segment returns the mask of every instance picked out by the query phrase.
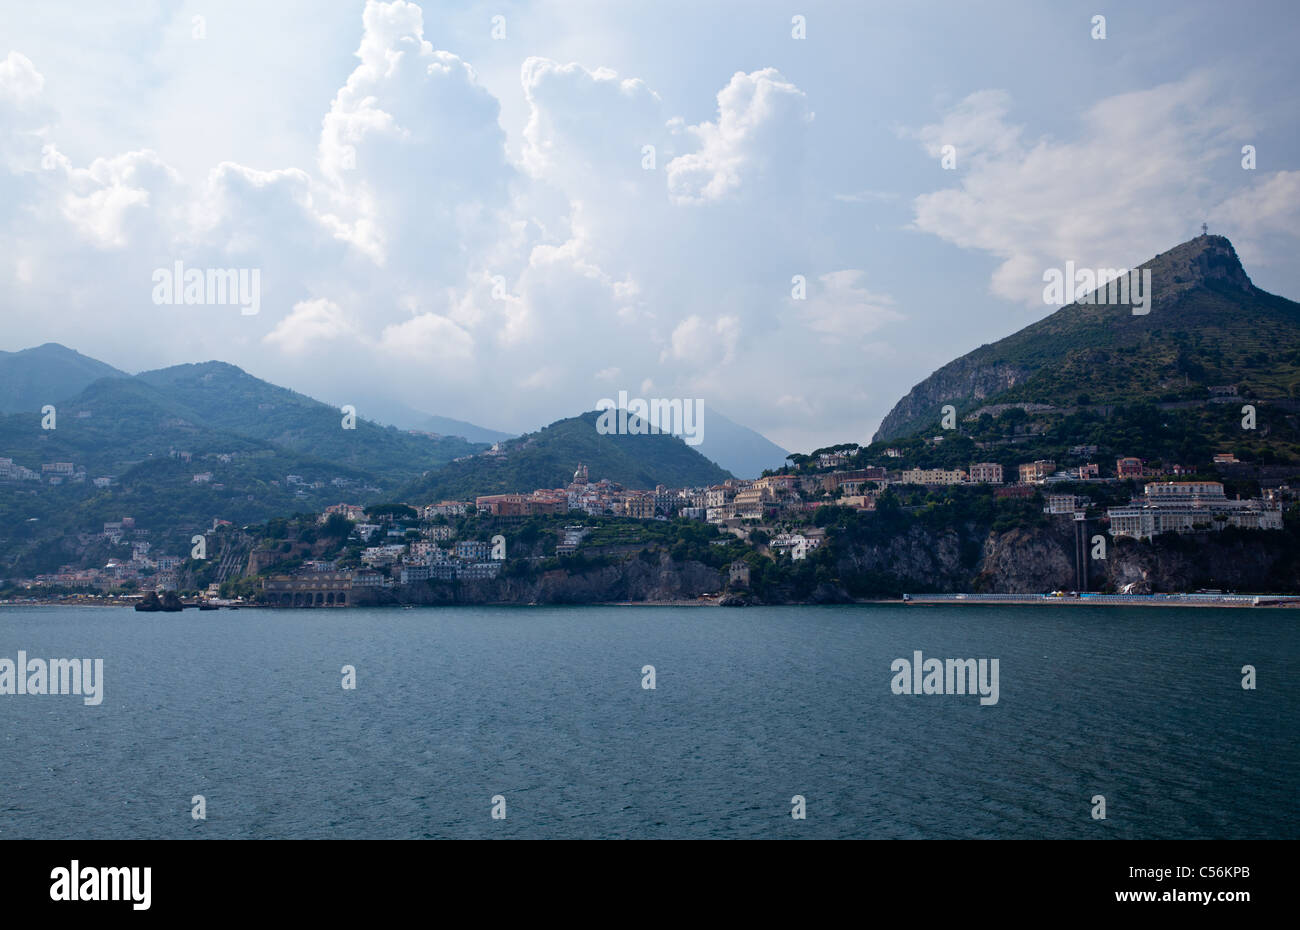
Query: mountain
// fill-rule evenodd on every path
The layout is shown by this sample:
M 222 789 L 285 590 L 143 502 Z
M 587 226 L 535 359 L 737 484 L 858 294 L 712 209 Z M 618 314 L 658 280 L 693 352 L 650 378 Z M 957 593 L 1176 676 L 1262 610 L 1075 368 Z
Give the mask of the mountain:
M 1211 438 L 1242 437 L 1239 426 L 1229 426 L 1238 409 L 1210 408 L 1211 387 L 1235 386 L 1238 395 L 1287 409 L 1300 394 L 1300 304 L 1255 288 L 1243 268 L 1231 243 L 1225 237 L 1205 235 L 1192 239 L 1137 266 L 1150 271 L 1152 296 L 1148 314 L 1137 315 L 1129 305 L 1072 303 L 1012 335 L 980 347 L 942 367 L 911 389 L 885 417 L 872 442 L 890 441 L 922 432 L 938 433 L 943 404 L 953 404 L 960 419 L 989 406 L 1007 404 L 1045 404 L 1063 412 L 1104 410 L 1110 405 L 1152 405 L 1203 411 L 1186 414 L 1189 428 L 1204 429 Z M 1277 418 L 1273 435 L 1279 442 L 1294 425 Z
M 55 404 L 79 393 L 97 379 L 109 377 L 128 377 L 125 373 L 56 343 L 47 344 L 15 352 L 0 351 L 0 414 L 39 411 L 45 404 Z
M 492 443 L 511 438 L 516 434 L 483 427 L 469 422 L 427 413 L 396 400 L 375 396 L 359 396 L 355 402 L 356 408 L 368 418 L 380 423 L 392 425 L 402 430 L 417 431 L 451 437 L 457 436 L 476 443 Z
M 587 464 L 591 480 L 608 479 L 629 488 L 652 489 L 659 483 L 670 487 L 701 486 L 719 483 L 733 476 L 676 437 L 664 434 L 628 435 L 603 435 L 595 429 L 600 414 L 594 411 L 556 422 L 536 432 L 502 442 L 498 454 L 480 454 L 433 470 L 403 490 L 402 499 L 412 502 L 427 502 L 445 499 L 470 499 L 479 495 L 563 487 L 569 483 L 578 464 Z
M 200 424 L 268 442 L 274 446 L 366 472 L 377 478 L 407 480 L 432 466 L 481 448 L 454 437 L 435 439 L 380 425 L 357 415 L 354 429 L 345 429 L 343 410 L 256 378 L 234 366 L 219 361 L 175 366 L 136 375 L 136 380 L 154 387 L 175 402 L 185 405 Z
M 752 429 L 739 424 L 706 406 L 701 441 L 694 449 L 738 478 L 758 478 L 765 469 L 776 469 L 786 464 L 787 451 Z
M 31 573 L 130 554 L 89 539 L 106 523 L 131 515 L 157 552 L 183 554 L 192 534 L 210 528 L 215 518 L 242 524 L 298 512 L 314 512 L 339 500 L 363 504 L 386 498 L 427 470 L 484 448 L 459 438 L 415 435 L 360 418 L 347 430 L 341 410 L 263 381 L 223 362 L 206 362 L 128 376 L 119 373 L 95 381 L 59 403 L 55 428 L 43 429 L 39 406 L 0 417 L 0 455 L 14 462 L 0 470 L 0 572 Z M 73 471 L 54 484 L 41 466 L 70 462 Z M 15 466 L 37 473 L 41 480 L 26 477 Z

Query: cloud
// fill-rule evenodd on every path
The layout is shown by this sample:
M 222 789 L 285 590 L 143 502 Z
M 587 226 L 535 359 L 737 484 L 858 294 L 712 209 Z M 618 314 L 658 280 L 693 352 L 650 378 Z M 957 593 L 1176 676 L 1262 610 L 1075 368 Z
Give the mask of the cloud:
M 832 203 L 829 189 L 805 200 L 805 152 L 812 115 L 806 93 L 772 67 L 736 73 L 721 87 L 706 84 L 677 103 L 718 107 L 712 119 L 691 125 L 646 80 L 594 63 L 527 57 L 511 90 L 523 102 L 517 164 L 508 158 L 499 102 L 467 58 L 438 47 L 417 4 L 369 0 L 348 43 L 356 58 L 321 91 L 297 122 L 320 128 L 298 161 L 263 164 L 223 157 L 187 178 L 155 151 L 143 147 L 84 159 L 84 141 L 42 109 L 46 83 L 30 60 L 11 52 L 0 71 L 0 195 L 15 208 L 0 214 L 0 250 L 12 256 L 0 275 L 15 286 L 14 312 L 26 321 L 54 302 L 85 337 L 80 349 L 100 346 L 117 365 L 146 367 L 218 356 L 320 397 L 356 389 L 425 399 L 445 414 L 522 431 L 591 406 L 594 377 L 605 391 L 651 384 L 666 396 L 704 396 L 759 428 L 801 417 L 772 398 L 837 389 L 860 362 L 850 340 L 826 341 L 837 333 L 861 334 L 890 314 L 891 300 L 843 274 L 823 250 L 822 211 Z M 152 271 L 178 261 L 188 268 L 258 268 L 262 311 L 253 317 L 223 308 L 158 308 L 149 299 Z M 803 316 L 784 311 L 791 273 L 821 282 Z M 816 356 L 815 371 L 799 371 L 787 361 Z
M 895 301 L 890 295 L 873 293 L 860 285 L 866 273 L 860 270 L 849 269 L 822 274 L 817 280 L 818 284 L 804 301 L 790 301 L 810 330 L 838 340 L 862 341 L 863 337 L 888 323 L 900 321 L 904 317 L 894 307 Z
M 692 315 L 679 323 L 672 332 L 670 348 L 665 351 L 665 356 L 678 360 L 689 361 L 701 366 L 729 363 L 734 360 L 736 348 L 740 333 L 740 322 L 735 316 L 723 316 L 710 322 L 697 315 Z
M 414 361 L 445 364 L 469 360 L 472 356 L 474 344 L 472 335 L 449 319 L 434 313 L 421 313 L 404 322 L 385 327 L 380 337 L 380 347 L 391 356 Z
M 10 105 L 21 106 L 33 101 L 40 95 L 45 83 L 44 78 L 26 56 L 16 51 L 10 51 L 4 59 L 0 61 L 0 100 Z
M 279 347 L 288 353 L 298 355 L 308 353 L 322 344 L 344 339 L 357 343 L 361 341 L 360 335 L 336 304 L 326 299 L 319 299 L 297 302 L 290 314 L 280 321 L 273 330 L 263 337 L 263 341 Z
M 814 114 L 807 108 L 806 95 L 772 67 L 748 74 L 737 72 L 718 96 L 718 120 L 685 128 L 700 142 L 699 150 L 675 158 L 667 167 L 667 184 L 673 200 L 680 204 L 704 204 L 726 199 L 763 182 L 790 177 L 790 167 L 800 160 L 801 133 L 792 130 L 811 121 Z
M 958 170 L 952 173 L 956 186 L 915 197 L 913 227 L 963 248 L 986 251 L 1002 260 L 990 281 L 993 294 L 1041 308 L 1042 272 L 1071 260 L 1085 267 L 1127 267 L 1190 237 L 1210 191 L 1210 172 L 1247 128 L 1236 110 L 1227 104 L 1207 105 L 1214 97 L 1209 76 L 1194 75 L 1183 80 L 1106 98 L 1085 109 L 1076 141 L 1030 138 L 1023 127 L 1006 122 L 1010 102 L 1004 93 L 986 91 L 968 96 L 939 122 L 914 131 L 929 153 L 950 141 L 958 147 Z
M 1300 171 L 1279 171 L 1269 175 L 1262 175 L 1249 187 L 1228 197 L 1210 212 L 1210 221 L 1216 225 L 1223 224 L 1232 230 L 1232 237 L 1242 260 L 1248 264 L 1268 265 L 1293 261 L 1295 250 L 1294 238 L 1300 229 Z

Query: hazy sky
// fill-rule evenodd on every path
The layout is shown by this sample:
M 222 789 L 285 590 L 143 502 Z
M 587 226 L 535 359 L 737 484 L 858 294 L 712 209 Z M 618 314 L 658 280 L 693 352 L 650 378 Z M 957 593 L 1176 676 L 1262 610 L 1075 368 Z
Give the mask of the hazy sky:
M 602 396 L 694 397 L 793 450 L 868 438 L 891 404 L 936 366 L 1044 316 L 1042 272 L 1051 267 L 1128 267 L 1199 233 L 1200 222 L 1231 238 L 1258 286 L 1300 299 L 1297 14 L 1294 3 L 1011 3 L 601 2 L 379 3 L 264 0 L 117 4 L 52 2 L 0 6 L 0 349 L 57 341 L 130 371 L 217 358 L 334 403 L 388 393 L 417 408 L 517 432 L 592 408 Z M 154 303 L 154 271 L 184 267 L 258 269 L 261 311 Z M 1242 168 L 1242 146 L 1255 146 L 1256 169 Z M 793 276 L 806 278 L 806 300 L 792 298 Z M 955 147 L 956 168 L 942 167 L 943 145 Z M 1093 39 L 1095 14 L 1105 15 L 1105 39 Z

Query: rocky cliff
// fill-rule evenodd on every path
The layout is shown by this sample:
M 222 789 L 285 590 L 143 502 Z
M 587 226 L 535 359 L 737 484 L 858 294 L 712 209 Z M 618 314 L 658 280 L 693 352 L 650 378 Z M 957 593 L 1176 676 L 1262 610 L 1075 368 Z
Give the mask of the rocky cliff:
M 634 558 L 617 564 L 576 572 L 560 569 L 532 576 L 457 582 L 423 582 L 389 589 L 363 588 L 353 591 L 353 606 L 393 604 L 569 604 L 623 602 L 660 602 L 695 599 L 701 595 L 721 592 L 725 586 L 724 574 L 701 563 L 692 561 L 676 562 L 662 554 L 656 564 Z
M 834 557 L 819 564 L 814 581 L 799 590 L 788 581 L 737 589 L 728 585 L 725 573 L 695 561 L 675 562 L 662 552 L 652 563 L 639 558 L 578 572 L 560 569 L 537 575 L 458 583 L 428 582 L 386 589 L 356 589 L 353 605 L 412 604 L 566 604 L 694 600 L 703 594 L 732 591 L 734 603 L 837 603 L 926 592 L 1036 593 L 1076 589 L 1074 525 L 1064 515 L 1039 526 L 990 531 L 970 525 L 932 530 L 916 525 L 880 541 L 830 547 Z M 1136 593 L 1186 592 L 1208 587 L 1247 593 L 1300 593 L 1300 546 L 1291 531 L 1227 531 L 1220 533 L 1162 539 L 1151 542 L 1107 539 L 1107 559 L 1088 559 L 1088 590 L 1115 592 L 1128 583 L 1136 583 Z M 1103 530 L 1090 526 L 1089 539 Z
M 1057 589 L 1076 590 L 1073 520 L 1064 516 L 1052 520 L 1047 526 L 988 532 L 980 542 L 978 559 L 971 565 L 967 544 L 956 530 L 932 531 L 913 526 L 907 534 L 880 544 L 853 546 L 836 561 L 841 585 L 847 594 L 853 577 L 867 571 L 894 581 L 899 591 L 929 592 L 1042 593 Z M 1115 592 L 1128 583 L 1136 583 L 1135 593 L 1185 592 L 1208 588 L 1258 593 L 1300 593 L 1300 546 L 1289 531 L 1228 531 L 1145 541 L 1107 539 L 1107 559 L 1088 559 L 1088 590 Z M 1089 527 L 1089 538 L 1105 530 Z

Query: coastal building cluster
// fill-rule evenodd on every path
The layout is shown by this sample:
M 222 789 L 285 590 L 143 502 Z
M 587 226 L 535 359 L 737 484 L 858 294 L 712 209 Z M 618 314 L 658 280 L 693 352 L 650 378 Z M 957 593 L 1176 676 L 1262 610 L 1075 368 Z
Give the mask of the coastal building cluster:
M 1246 529 L 1282 529 L 1282 503 L 1279 491 L 1267 488 L 1260 499 L 1227 499 L 1222 483 L 1210 481 L 1187 481 L 1183 482 L 1154 482 L 1146 485 L 1143 496 L 1135 499 L 1127 506 L 1107 509 L 1111 535 L 1147 539 L 1165 533 L 1186 533 L 1221 530 L 1230 527 Z
M 137 526 L 133 517 L 125 516 L 118 520 L 104 523 L 101 533 L 80 534 L 78 541 L 82 546 L 100 542 L 112 545 L 130 545 L 131 558 L 109 558 L 102 566 L 84 567 L 64 565 L 57 572 L 40 574 L 29 580 L 34 588 L 92 589 L 106 591 L 132 585 L 141 590 L 172 591 L 177 589 L 178 571 L 184 559 L 180 556 L 154 552 L 149 529 Z
M 1283 488 L 1268 488 L 1260 499 L 1229 499 L 1219 481 L 1173 480 L 1194 477 L 1195 469 L 1176 464 L 1153 466 L 1136 457 L 1118 457 L 1112 476 L 1103 477 L 1096 462 L 1060 468 L 1055 461 L 1041 459 L 1009 466 L 994 462 L 973 462 L 967 468 L 851 467 L 853 456 L 839 452 L 821 453 L 804 465 L 754 479 L 732 479 L 710 486 L 632 490 L 606 478 L 592 480 L 587 466 L 581 463 L 566 486 L 486 495 L 470 500 L 444 500 L 414 508 L 413 519 L 369 511 L 362 504 L 340 503 L 325 507 L 318 519 L 322 524 L 337 515 L 352 523 L 349 534 L 361 546 L 359 563 L 343 568 L 332 562 L 307 562 L 292 573 L 267 576 L 264 587 L 272 603 L 345 604 L 352 589 L 434 581 L 480 580 L 498 577 L 504 556 L 484 540 L 456 539 L 456 521 L 473 512 L 507 525 L 536 516 L 587 515 L 666 520 L 675 517 L 703 521 L 746 538 L 755 527 L 803 526 L 803 533 L 776 532 L 770 550 L 802 555 L 819 545 L 822 533 L 808 526 L 813 511 L 828 503 L 870 513 L 889 485 L 915 485 L 938 488 L 969 485 L 993 485 L 999 498 L 1030 497 L 1043 490 L 1045 514 L 1082 516 L 1094 502 L 1083 496 L 1051 492 L 1050 485 L 1062 482 L 1113 482 L 1156 478 L 1127 505 L 1106 510 L 1111 535 L 1148 539 L 1165 532 L 1203 532 L 1230 528 L 1281 529 Z M 34 587 L 176 590 L 183 557 L 153 552 L 148 532 L 128 516 L 104 524 L 100 534 L 82 534 L 82 545 L 102 540 L 114 546 L 131 545 L 131 558 L 112 558 L 100 567 L 67 566 L 31 580 Z M 0 480 L 75 480 L 85 472 L 72 463 L 46 463 L 40 475 L 0 457 Z M 570 525 L 559 534 L 555 555 L 574 555 L 590 528 Z M 258 550 L 249 558 L 248 571 L 256 575 L 273 566 L 279 557 L 275 551 Z M 325 483 L 286 474 L 285 486 L 321 488 Z M 1096 446 L 1082 445 L 1069 449 L 1074 457 L 1095 457 Z M 1232 454 L 1215 454 L 1215 466 L 1241 465 Z M 195 483 L 210 482 L 211 472 L 195 472 Z M 191 453 L 173 449 L 172 456 L 188 461 Z

